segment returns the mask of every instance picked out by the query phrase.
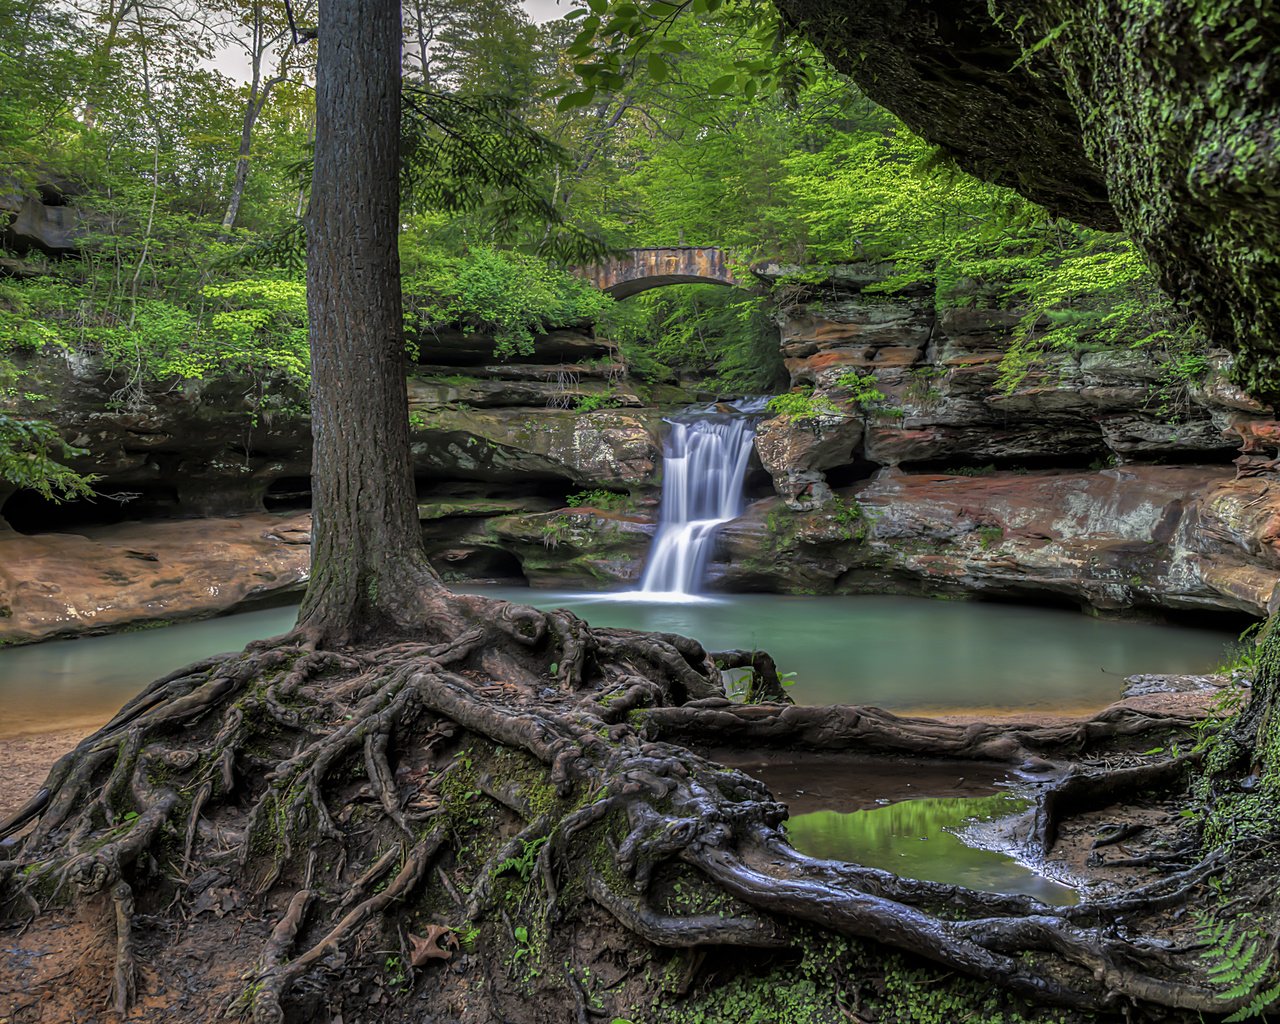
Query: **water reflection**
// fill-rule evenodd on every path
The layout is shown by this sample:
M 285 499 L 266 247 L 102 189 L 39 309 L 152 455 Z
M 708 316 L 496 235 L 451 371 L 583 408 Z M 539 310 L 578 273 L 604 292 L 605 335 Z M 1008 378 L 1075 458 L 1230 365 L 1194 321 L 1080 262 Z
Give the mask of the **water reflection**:
M 594 624 L 676 632 L 699 638 L 709 649 L 761 649 L 771 651 L 782 671 L 796 674 L 792 696 L 800 703 L 865 703 L 897 710 L 1019 708 L 1094 710 L 1118 698 L 1123 677 L 1134 672 L 1172 673 L 1209 671 L 1222 660 L 1228 637 L 1219 633 L 1143 623 L 1102 621 L 1066 611 L 966 602 L 945 602 L 896 597 L 804 597 L 752 594 L 727 595 L 694 603 L 657 603 L 512 588 L 465 588 L 547 608 L 567 607 Z M 280 608 L 120 635 L 60 641 L 0 651 L 0 736 L 103 721 L 149 680 L 208 654 L 242 648 L 247 642 L 286 631 L 296 616 L 294 608 Z
M 1006 855 L 967 846 L 954 832 L 975 821 L 988 821 L 1015 814 L 1029 807 L 1029 802 L 1004 792 L 990 796 L 971 798 L 928 798 L 903 801 L 882 807 L 846 813 L 826 809 L 798 815 L 786 822 L 791 843 L 800 851 L 812 857 L 845 861 L 888 870 L 904 877 L 961 885 L 975 890 L 1028 895 L 1048 904 L 1070 905 L 1079 901 L 1075 891 L 1035 874 Z

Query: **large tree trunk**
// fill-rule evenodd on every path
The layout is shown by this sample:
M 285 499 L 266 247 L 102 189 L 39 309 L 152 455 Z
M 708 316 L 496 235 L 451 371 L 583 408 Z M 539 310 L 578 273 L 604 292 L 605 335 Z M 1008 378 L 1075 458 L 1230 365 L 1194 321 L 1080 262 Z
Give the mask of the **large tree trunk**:
M 408 429 L 397 234 L 399 209 L 398 178 L 400 107 L 400 10 L 395 0 L 327 0 L 321 5 L 317 91 L 317 131 L 311 204 L 308 216 L 308 302 L 312 367 L 313 476 L 314 480 L 313 577 L 300 613 L 299 627 L 316 638 L 338 644 L 395 623 L 411 622 L 422 591 L 442 589 L 425 559 L 416 512 Z

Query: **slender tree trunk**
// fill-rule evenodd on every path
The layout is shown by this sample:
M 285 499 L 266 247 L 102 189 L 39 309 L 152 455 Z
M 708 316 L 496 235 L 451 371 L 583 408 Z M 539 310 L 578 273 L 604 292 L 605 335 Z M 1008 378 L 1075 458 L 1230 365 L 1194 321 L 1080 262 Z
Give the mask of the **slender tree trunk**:
M 299 629 L 325 644 L 341 643 L 410 623 L 421 614 L 423 591 L 444 591 L 425 559 L 416 508 L 408 430 L 399 264 L 397 248 L 401 22 L 398 0 L 326 0 L 321 4 L 317 82 L 317 128 L 312 189 L 308 217 L 308 306 L 310 322 L 314 502 L 312 580 L 300 612 Z
M 234 228 L 247 182 L 250 161 L 253 129 L 266 98 L 265 93 L 259 96 L 256 79 L 252 84 L 246 104 L 232 188 L 221 225 L 221 237 L 224 241 Z

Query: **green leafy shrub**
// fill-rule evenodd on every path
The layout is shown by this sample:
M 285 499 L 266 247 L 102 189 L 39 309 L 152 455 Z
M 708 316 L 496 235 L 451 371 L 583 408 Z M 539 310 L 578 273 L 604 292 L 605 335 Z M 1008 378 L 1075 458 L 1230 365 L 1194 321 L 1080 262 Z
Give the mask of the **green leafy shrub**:
M 618 407 L 622 402 L 612 389 L 605 393 L 583 395 L 577 398 L 573 406 L 574 411 L 583 413 L 596 411 L 601 409 Z
M 766 296 L 749 294 L 741 290 L 708 285 L 688 285 L 657 289 L 614 304 L 604 311 L 596 331 L 617 344 L 629 373 L 654 382 L 688 375 L 701 379 L 706 390 L 741 394 L 767 392 L 787 378 L 779 351 L 777 331 L 769 319 L 771 300 Z
M 841 416 L 840 410 L 832 400 L 824 396 L 813 394 L 813 388 L 809 386 L 802 386 L 787 393 L 775 396 L 769 400 L 767 407 L 769 412 L 790 422 L 797 423 L 813 420 L 823 416 Z
M 492 334 L 497 356 L 531 355 L 537 335 L 550 329 L 596 319 L 613 301 L 585 281 L 554 268 L 542 259 L 519 252 L 482 247 L 472 248 L 464 255 L 455 255 L 408 232 L 402 239 L 402 275 L 407 329 L 420 336 L 445 327 L 458 326 L 465 331 Z
M 594 489 L 574 493 L 566 496 L 566 505 L 570 507 L 590 507 L 605 511 L 618 511 L 630 504 L 630 496 L 603 489 Z
M 41 420 L 23 420 L 0 412 L 0 477 L 17 487 L 31 489 L 50 500 L 68 500 L 78 497 L 90 497 L 93 493 L 91 485 L 95 478 L 77 473 L 57 460 L 85 454 L 85 450 L 73 447 L 64 441 L 53 425 Z

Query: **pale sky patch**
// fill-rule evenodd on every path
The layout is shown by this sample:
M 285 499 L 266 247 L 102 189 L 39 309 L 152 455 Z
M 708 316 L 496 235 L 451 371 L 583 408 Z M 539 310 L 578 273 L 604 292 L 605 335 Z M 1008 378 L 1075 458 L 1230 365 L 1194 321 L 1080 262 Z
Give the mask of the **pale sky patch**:
M 532 21 L 541 24 L 563 17 L 571 10 L 582 5 L 576 0 L 522 0 L 522 5 Z M 222 49 L 208 64 L 225 74 L 237 83 L 246 83 L 250 77 L 247 57 L 233 46 Z
M 576 2 L 568 2 L 568 0 L 522 0 L 522 5 L 533 22 L 538 24 L 564 17 L 571 10 L 581 5 Z

